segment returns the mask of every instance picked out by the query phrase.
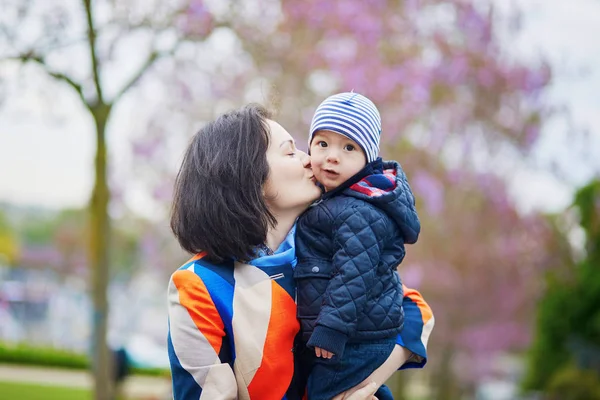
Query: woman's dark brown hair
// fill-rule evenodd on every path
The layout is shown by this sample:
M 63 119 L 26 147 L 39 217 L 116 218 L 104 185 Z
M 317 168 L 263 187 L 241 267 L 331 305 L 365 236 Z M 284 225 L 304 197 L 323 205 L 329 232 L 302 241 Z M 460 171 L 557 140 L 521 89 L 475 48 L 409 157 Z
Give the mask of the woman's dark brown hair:
M 269 166 L 266 155 L 270 139 L 270 134 L 266 119 L 270 119 L 270 113 L 260 105 L 249 105 L 241 109 L 227 113 L 204 126 L 192 139 L 185 153 L 184 158 L 176 179 L 170 226 L 182 248 L 193 254 L 205 251 L 212 262 L 220 262 L 227 259 L 246 260 L 253 258 L 255 246 L 265 243 L 268 228 L 277 222 L 268 208 L 263 193 L 263 186 L 269 174 Z

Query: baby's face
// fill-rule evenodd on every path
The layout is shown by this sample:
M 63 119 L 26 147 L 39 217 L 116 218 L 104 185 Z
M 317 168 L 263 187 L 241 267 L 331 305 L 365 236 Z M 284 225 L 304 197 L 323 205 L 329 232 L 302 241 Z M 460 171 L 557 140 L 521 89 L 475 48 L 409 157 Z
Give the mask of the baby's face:
M 324 187 L 326 191 L 330 191 L 336 188 L 365 167 L 366 163 L 366 157 L 363 151 L 356 142 L 340 134 L 330 131 L 323 130 L 315 132 L 310 148 L 312 169 L 315 177 Z

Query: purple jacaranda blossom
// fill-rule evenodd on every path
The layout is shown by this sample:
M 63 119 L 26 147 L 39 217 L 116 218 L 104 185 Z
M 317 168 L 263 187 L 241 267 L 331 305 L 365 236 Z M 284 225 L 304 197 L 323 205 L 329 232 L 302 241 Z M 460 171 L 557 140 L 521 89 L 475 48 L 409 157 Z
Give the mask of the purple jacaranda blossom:
M 477 10 L 474 4 L 463 3 L 457 14 L 457 21 L 458 25 L 465 33 L 465 37 L 472 49 L 476 48 L 485 51 L 491 40 L 491 20 L 484 16 L 483 11 Z
M 494 84 L 495 80 L 495 78 L 493 73 L 490 69 L 483 67 L 485 68 L 480 68 L 477 72 L 476 77 L 477 75 L 477 80 L 481 86 L 485 88 L 489 88 Z
M 168 180 L 164 179 L 156 186 L 154 188 L 152 192 L 153 196 L 157 201 L 162 202 L 170 202 L 173 197 L 173 187 L 172 183 Z
M 416 264 L 410 264 L 406 265 L 401 263 L 400 271 L 403 284 L 409 287 L 418 289 L 421 285 L 424 278 L 424 273 L 423 269 L 420 265 Z
M 194 38 L 200 37 L 204 37 L 212 31 L 214 24 L 214 19 L 208 8 L 205 5 L 203 0 L 190 0 L 186 12 L 180 15 L 177 21 L 177 25 L 180 31 L 184 33 L 186 36 Z
M 160 147 L 163 142 L 163 137 L 156 136 L 152 138 L 140 138 L 133 141 L 132 146 L 133 152 L 138 156 L 150 159 L 156 154 Z
M 435 215 L 439 215 L 444 206 L 444 189 L 441 183 L 426 171 L 420 170 L 411 178 L 411 185 L 416 194 L 425 202 L 426 212 Z
M 463 342 L 468 343 L 467 348 L 474 353 L 485 351 L 486 352 L 497 352 L 513 345 L 517 348 L 519 343 L 522 345 L 527 343 L 530 338 L 530 331 L 526 329 L 521 325 L 511 321 L 499 321 L 494 324 L 488 324 L 477 327 L 471 327 L 463 333 Z M 494 310 L 489 311 L 494 313 Z
M 427 144 L 427 148 L 433 152 L 437 152 L 441 151 L 448 137 L 448 133 L 445 126 L 438 124 L 434 122 L 428 132 L 429 136 L 429 140 Z
M 525 135 L 524 142 L 525 140 L 525 145 L 528 149 L 532 147 L 536 142 L 539 137 L 540 133 L 540 128 L 539 124 L 531 124 L 525 128 Z
M 403 3 L 405 14 L 409 15 L 413 15 L 417 13 L 419 10 L 421 6 L 422 1 L 420 0 L 405 0 Z
M 410 91 L 407 94 L 407 101 L 411 102 L 414 104 L 422 105 L 426 105 L 429 101 L 430 97 L 430 91 L 427 82 L 423 81 L 419 83 L 421 84 L 414 85 L 410 87 Z
M 449 85 L 457 85 L 463 83 L 466 77 L 469 68 L 467 56 L 461 54 L 451 58 L 449 62 L 446 59 L 446 62 L 438 66 L 439 67 L 435 70 L 436 76 L 446 84 Z
M 383 71 L 379 76 L 374 79 L 373 86 L 375 94 L 370 97 L 374 101 L 385 101 L 386 98 L 391 95 L 394 90 L 398 90 L 390 83 L 390 75 L 393 75 L 388 71 Z
M 343 64 L 347 62 L 350 62 L 356 58 L 359 44 L 353 36 L 349 35 L 348 36 L 329 39 L 321 41 L 319 45 L 323 59 L 327 61 L 331 65 Z
M 524 88 L 529 91 L 533 92 L 538 91 L 542 89 L 549 83 L 551 77 L 549 68 L 547 65 L 543 65 L 537 69 L 530 69 L 527 74 L 525 78 Z

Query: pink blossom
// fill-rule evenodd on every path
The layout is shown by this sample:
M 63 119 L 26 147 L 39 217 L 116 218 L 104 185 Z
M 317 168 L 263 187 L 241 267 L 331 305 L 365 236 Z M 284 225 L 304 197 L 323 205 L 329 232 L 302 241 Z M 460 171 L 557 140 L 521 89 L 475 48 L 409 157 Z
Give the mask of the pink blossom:
M 490 69 L 482 68 L 478 70 L 477 75 L 478 82 L 485 88 L 489 88 L 494 84 L 494 80 L 495 78 L 493 73 Z
M 425 171 L 422 170 L 417 172 L 411 182 L 411 184 L 415 191 L 424 201 L 427 212 L 433 215 L 439 215 L 444 206 L 444 191 L 443 187 L 439 181 Z
M 418 289 L 421 285 L 424 275 L 422 268 L 418 265 L 413 264 L 407 265 L 402 264 L 400 268 L 400 273 L 402 280 L 403 284 L 409 287 Z
M 214 23 L 213 16 L 205 5 L 203 0 L 190 0 L 189 4 L 185 13 L 181 15 L 178 21 L 178 27 L 184 34 L 190 37 L 205 37 L 212 31 Z

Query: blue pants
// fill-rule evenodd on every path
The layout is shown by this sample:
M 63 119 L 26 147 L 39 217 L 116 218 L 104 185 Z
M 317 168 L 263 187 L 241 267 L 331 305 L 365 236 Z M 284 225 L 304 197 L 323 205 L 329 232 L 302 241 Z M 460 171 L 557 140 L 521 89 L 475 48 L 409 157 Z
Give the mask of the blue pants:
M 396 337 L 392 338 L 354 343 L 347 343 L 342 358 L 334 356 L 330 359 L 316 357 L 314 349 L 306 348 L 302 349 L 306 354 L 305 359 L 308 364 L 304 369 L 308 374 L 307 390 L 308 394 L 308 400 L 330 400 L 335 396 L 361 383 L 375 370 L 384 363 L 392 352 L 396 342 Z M 380 400 L 393 400 L 392 392 L 383 384 L 375 395 Z

